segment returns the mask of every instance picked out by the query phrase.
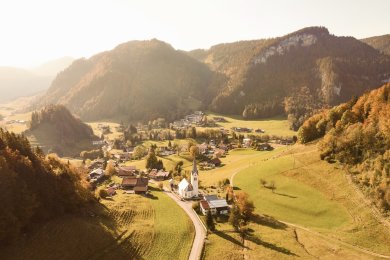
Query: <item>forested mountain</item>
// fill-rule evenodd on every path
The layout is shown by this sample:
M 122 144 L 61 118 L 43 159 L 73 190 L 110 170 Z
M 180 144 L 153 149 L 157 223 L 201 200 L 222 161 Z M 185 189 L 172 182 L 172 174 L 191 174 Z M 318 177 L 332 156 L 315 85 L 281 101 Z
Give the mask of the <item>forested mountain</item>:
M 42 147 L 45 152 L 55 152 L 62 156 L 63 155 L 76 155 L 80 153 L 80 151 L 92 147 L 92 141 L 99 139 L 94 135 L 91 127 L 83 123 L 80 119 L 76 118 L 70 113 L 68 109 L 61 105 L 49 105 L 37 112 L 33 112 L 31 118 L 30 127 L 25 134 L 34 137 Z
M 36 94 L 43 91 L 47 90 L 50 85 L 52 80 L 54 79 L 58 72 L 69 66 L 74 59 L 67 57 L 48 62 L 36 68 L 30 69 L 25 69 L 9 67 L 0 67 L 0 102 L 8 101 L 19 97 L 28 96 Z
M 377 49 L 385 54 L 390 55 L 390 34 L 386 34 L 386 35 L 370 37 L 369 38 L 361 39 L 361 41 L 371 46 L 376 49 Z
M 351 170 L 356 177 L 355 180 L 359 182 L 363 189 L 377 202 L 380 207 L 390 210 L 390 82 L 380 88 L 365 94 L 358 99 L 354 99 L 331 109 L 315 115 L 307 120 L 299 130 L 298 135 L 299 140 L 304 143 L 311 141 L 324 136 L 324 137 L 319 143 L 319 148 L 321 151 L 321 158 L 330 161 L 337 160 L 352 167 Z
M 88 120 L 97 119 L 118 118 L 128 120 L 146 120 L 164 117 L 169 120 L 180 117 L 191 108 L 189 100 L 201 101 L 201 107 L 225 114 L 241 114 L 248 119 L 274 116 L 287 113 L 295 129 L 316 109 L 338 104 L 379 86 L 390 77 L 390 57 L 352 37 L 337 37 L 330 34 L 325 27 L 309 27 L 281 37 L 272 39 L 247 41 L 216 45 L 207 50 L 200 49 L 189 52 L 177 51 L 167 44 L 157 40 L 129 42 L 118 46 L 114 50 L 98 54 L 87 60 L 83 59 L 75 62 L 55 79 L 44 98 L 40 101 L 39 105 L 56 102 L 67 106 L 71 111 Z M 295 107 L 301 102 L 294 102 L 298 96 L 307 96 L 306 107 Z
M 28 141 L 25 137 L 6 132 L 0 129 L 0 187 L 1 191 L 0 200 L 1 207 L 0 214 L 0 247 L 12 242 L 23 233 L 25 234 L 37 227 L 37 225 L 50 219 L 69 213 L 77 213 L 89 202 L 93 200 L 90 192 L 85 187 L 81 177 L 70 166 L 62 164 L 59 160 L 54 157 L 45 157 L 39 149 L 32 149 Z
M 384 80 L 390 77 L 390 58 L 367 45 L 351 37 L 337 37 L 330 34 L 326 28 L 316 27 L 303 29 L 280 38 L 256 41 L 248 41 L 217 45 L 206 51 L 196 50 L 189 54 L 209 65 L 211 69 L 224 74 L 226 79 L 220 86 L 218 93 L 212 100 L 211 107 L 215 111 L 223 113 L 243 114 L 250 119 L 278 114 L 283 110 L 285 98 L 291 97 L 303 87 L 307 87 L 314 102 L 322 106 L 333 105 L 346 101 L 355 95 L 361 95 L 364 91 L 380 86 Z
M 89 59 L 81 59 L 76 61 L 56 78 L 40 104 L 53 103 L 65 104 L 70 110 L 86 120 L 93 120 L 105 118 L 119 118 L 127 120 L 146 120 L 161 117 L 172 119 L 181 116 L 188 111 L 187 100 L 197 99 L 205 104 L 209 103 L 213 95 L 210 88 L 214 75 L 206 65 L 193 59 L 184 53 L 173 49 L 169 44 L 156 40 L 149 41 L 134 41 L 122 44 L 111 51 L 98 54 Z

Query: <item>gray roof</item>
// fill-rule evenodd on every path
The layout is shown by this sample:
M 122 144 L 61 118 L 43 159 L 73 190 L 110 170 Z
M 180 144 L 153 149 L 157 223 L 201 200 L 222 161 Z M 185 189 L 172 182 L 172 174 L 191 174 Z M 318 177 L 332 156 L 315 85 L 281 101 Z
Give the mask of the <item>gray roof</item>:
M 204 199 L 209 202 L 210 201 L 214 200 L 218 200 L 219 198 L 218 199 L 217 195 L 206 195 L 208 196 L 204 196 Z
M 208 202 L 210 207 L 211 208 L 215 208 L 228 207 L 228 205 L 225 199 L 219 199 L 217 200 L 213 200 Z

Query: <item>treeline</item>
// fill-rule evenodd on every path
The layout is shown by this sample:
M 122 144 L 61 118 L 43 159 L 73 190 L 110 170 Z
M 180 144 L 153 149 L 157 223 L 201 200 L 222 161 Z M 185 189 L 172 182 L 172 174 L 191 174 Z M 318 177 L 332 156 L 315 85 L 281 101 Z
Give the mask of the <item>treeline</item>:
M 72 213 L 80 211 L 87 203 L 93 201 L 91 194 L 86 188 L 86 184 L 76 170 L 69 165 L 63 163 L 55 157 L 45 156 L 39 148 L 32 149 L 28 140 L 22 135 L 17 135 L 0 129 L 0 188 L 1 192 L 0 201 L 1 206 L 0 217 L 0 244 L 5 244 L 11 242 L 23 233 L 27 232 L 40 223 L 67 213 Z
M 347 103 L 338 106 L 309 118 L 298 131 L 298 137 L 301 143 L 306 143 L 321 137 L 325 137 L 318 144 L 321 154 L 321 158 L 330 162 L 336 160 L 352 167 L 351 170 L 356 178 L 355 179 L 362 187 L 377 203 L 382 208 L 390 210 L 390 101 L 390 83 L 376 90 L 369 92 L 358 99 L 354 99 Z
M 53 126 L 57 129 L 58 133 L 62 139 L 68 140 L 72 139 L 75 140 L 94 137 L 93 131 L 91 127 L 85 124 L 79 119 L 74 117 L 66 107 L 62 105 L 49 105 L 38 111 L 32 112 L 31 117 L 30 126 L 30 130 L 34 130 L 39 128 L 42 124 L 48 124 Z
M 283 107 L 281 103 L 276 100 L 271 100 L 266 102 L 257 104 L 252 104 L 246 105 L 242 114 L 242 115 L 244 119 L 255 119 L 271 117 L 283 114 Z

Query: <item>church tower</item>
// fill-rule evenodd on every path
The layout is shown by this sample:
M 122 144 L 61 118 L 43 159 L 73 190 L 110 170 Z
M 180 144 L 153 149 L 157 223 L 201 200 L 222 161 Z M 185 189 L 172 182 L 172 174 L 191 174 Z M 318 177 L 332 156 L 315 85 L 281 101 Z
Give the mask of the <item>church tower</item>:
M 193 168 L 191 174 L 191 184 L 193 188 L 193 193 L 192 195 L 197 197 L 198 195 L 198 172 L 196 164 L 196 162 L 195 157 L 193 163 Z

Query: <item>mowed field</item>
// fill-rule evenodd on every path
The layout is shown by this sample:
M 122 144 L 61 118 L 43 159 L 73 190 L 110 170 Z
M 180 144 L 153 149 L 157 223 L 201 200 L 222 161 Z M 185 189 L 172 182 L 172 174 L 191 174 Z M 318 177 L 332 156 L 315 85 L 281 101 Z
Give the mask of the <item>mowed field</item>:
M 98 259 L 187 259 L 190 252 L 194 235 L 194 229 L 192 223 L 183 210 L 161 191 L 152 188 L 152 198 L 147 198 L 139 195 L 119 193 L 111 199 L 102 201 L 103 207 L 92 209 L 84 217 L 66 216 L 52 221 L 33 233 L 31 237 L 22 238 L 17 244 L 6 251 L 0 252 L 0 259 Z
M 390 231 L 382 224 L 378 220 L 348 181 L 340 165 L 327 163 L 319 160 L 319 155 L 315 145 L 295 145 L 275 156 L 259 161 L 236 174 L 234 178 L 235 189 L 247 192 L 255 203 L 256 212 L 261 216 L 249 225 L 251 232 L 243 246 L 239 237 L 227 223 L 218 223 L 217 227 L 218 231 L 210 235 L 206 246 L 205 259 L 222 258 L 242 259 L 246 257 L 254 260 L 260 256 L 264 259 L 285 259 L 296 258 L 311 259 L 315 258 L 328 259 L 382 259 L 361 251 L 362 248 L 379 254 L 390 255 Z M 269 182 L 274 181 L 276 186 L 275 193 L 260 184 L 260 178 Z M 234 252 L 222 248 L 235 248 Z
M 245 120 L 240 116 L 230 116 L 222 115 L 214 113 L 206 113 L 209 119 L 213 119 L 213 117 L 223 117 L 228 122 L 216 122 L 219 126 L 227 129 L 231 129 L 233 127 L 243 127 L 252 128 L 253 130 L 260 129 L 265 130 L 265 134 L 272 136 L 272 135 L 283 136 L 287 137 L 288 136 L 293 136 L 297 133 L 289 129 L 289 125 L 287 119 L 282 117 L 277 117 L 261 120 Z M 255 134 L 254 130 L 251 134 Z

